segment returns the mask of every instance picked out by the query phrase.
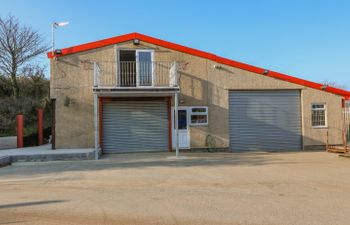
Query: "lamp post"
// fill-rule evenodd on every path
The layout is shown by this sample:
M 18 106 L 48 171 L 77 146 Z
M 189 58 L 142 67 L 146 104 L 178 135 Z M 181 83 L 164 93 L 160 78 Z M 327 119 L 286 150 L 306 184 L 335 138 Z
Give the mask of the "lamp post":
M 59 27 L 65 26 L 69 24 L 69 22 L 56 22 L 52 23 L 52 56 L 56 55 L 55 54 L 54 50 L 55 46 L 54 47 L 55 43 L 55 33 L 54 33 L 56 28 Z

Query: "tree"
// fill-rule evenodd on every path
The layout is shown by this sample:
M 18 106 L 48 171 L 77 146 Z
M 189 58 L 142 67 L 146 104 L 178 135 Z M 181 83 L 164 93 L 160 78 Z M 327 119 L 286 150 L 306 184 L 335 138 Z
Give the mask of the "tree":
M 19 23 L 18 19 L 12 16 L 4 17 L 0 17 L 0 73 L 10 78 L 11 82 L 12 90 L 12 94 L 14 98 L 17 98 L 19 94 L 19 87 L 17 77 L 21 69 L 31 62 L 35 57 L 47 51 L 50 48 L 44 44 L 43 38 L 39 32 L 30 27 L 22 25 Z
M 0 76 L 0 136 L 9 136 L 16 135 L 16 114 L 24 114 L 26 126 L 24 132 L 25 137 L 31 137 L 35 139 L 36 126 L 37 118 L 37 108 L 44 108 L 44 125 L 48 128 L 51 124 L 51 119 L 50 115 L 51 113 L 49 93 L 49 81 L 45 76 L 46 68 L 33 62 L 22 67 L 19 72 L 17 81 L 20 92 L 18 96 L 15 100 L 12 95 L 12 90 L 11 79 L 8 77 Z
M 31 96 L 32 98 L 33 99 L 42 101 L 48 97 L 49 89 L 49 82 L 45 77 L 45 69 L 47 68 L 38 64 L 31 64 L 23 67 L 21 71 L 21 77 L 26 78 L 28 79 L 24 79 L 22 80 L 26 80 L 31 83 L 22 82 L 22 86 L 21 94 Z M 40 99 L 43 98 L 44 96 L 44 99 Z
M 328 86 L 329 86 L 341 89 L 347 90 L 347 86 L 346 85 L 337 83 L 333 81 L 327 80 L 326 80 L 322 82 L 323 85 Z

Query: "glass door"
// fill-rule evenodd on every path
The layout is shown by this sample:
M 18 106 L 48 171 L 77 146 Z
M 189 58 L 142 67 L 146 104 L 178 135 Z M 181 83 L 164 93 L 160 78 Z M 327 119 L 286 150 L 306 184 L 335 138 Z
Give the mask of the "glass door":
M 136 50 L 137 71 L 137 80 L 138 86 L 153 86 L 153 50 Z

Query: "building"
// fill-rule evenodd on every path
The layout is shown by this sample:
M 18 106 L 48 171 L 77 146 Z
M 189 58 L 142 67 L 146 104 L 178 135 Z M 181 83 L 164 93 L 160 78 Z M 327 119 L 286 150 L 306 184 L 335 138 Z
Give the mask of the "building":
M 178 123 L 179 145 L 180 149 L 209 148 L 228 149 L 232 151 L 257 150 L 297 150 L 319 148 L 325 145 L 327 130 L 329 134 L 329 142 L 333 144 L 342 144 L 342 114 L 344 101 L 350 97 L 350 92 L 316 83 L 224 58 L 216 55 L 136 33 L 132 33 L 64 49 L 48 53 L 51 63 L 50 91 L 54 110 L 53 140 L 55 148 L 73 148 L 100 147 L 104 153 L 144 151 L 170 151 L 175 148 L 176 142 L 174 124 L 177 116 Z M 174 107 L 178 109 L 176 114 Z

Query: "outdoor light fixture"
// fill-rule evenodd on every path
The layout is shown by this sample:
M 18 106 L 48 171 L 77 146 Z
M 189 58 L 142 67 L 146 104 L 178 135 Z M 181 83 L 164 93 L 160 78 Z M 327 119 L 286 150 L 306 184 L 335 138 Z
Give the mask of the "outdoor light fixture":
M 57 55 L 61 55 L 62 54 L 62 50 L 60 49 L 56 49 L 55 51 L 54 49 L 54 54 Z
M 268 75 L 269 71 L 270 70 L 265 69 L 263 73 L 263 75 Z
M 60 23 L 55 22 L 54 25 L 57 27 L 61 26 L 65 26 L 69 24 L 69 22 L 58 22 Z
M 214 65 L 213 68 L 216 69 L 222 69 L 222 66 L 220 65 Z
M 55 35 L 54 31 L 57 27 L 61 27 L 65 26 L 69 24 L 69 22 L 56 22 L 52 23 L 52 55 L 54 56 L 56 52 L 54 50 L 55 39 Z M 58 54 L 62 54 L 61 50 L 57 51 L 60 53 Z
M 134 45 L 139 45 L 140 44 L 140 40 L 138 39 L 134 39 L 133 42 Z

